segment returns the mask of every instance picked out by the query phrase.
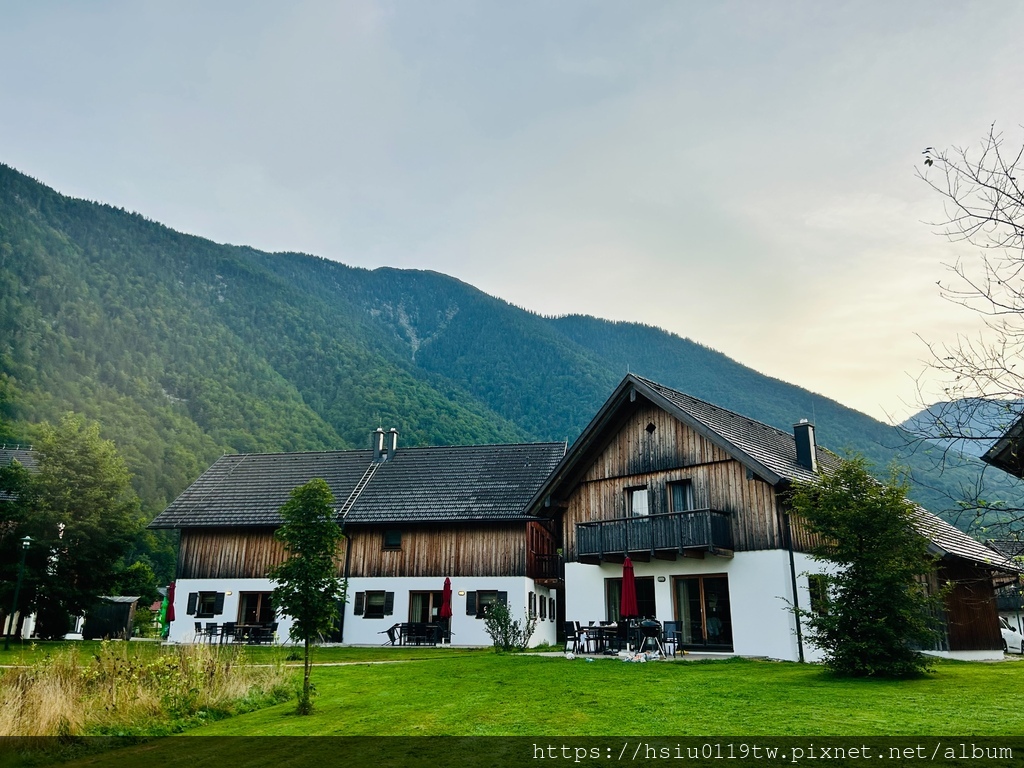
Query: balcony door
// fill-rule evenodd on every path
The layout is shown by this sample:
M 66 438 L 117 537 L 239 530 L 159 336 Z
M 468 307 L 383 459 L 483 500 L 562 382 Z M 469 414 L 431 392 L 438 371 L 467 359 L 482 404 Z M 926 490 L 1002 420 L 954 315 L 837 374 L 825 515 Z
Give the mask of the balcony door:
M 733 651 L 733 631 L 729 598 L 728 577 L 724 575 L 675 577 L 676 617 L 681 626 L 681 646 L 685 648 L 726 651 Z

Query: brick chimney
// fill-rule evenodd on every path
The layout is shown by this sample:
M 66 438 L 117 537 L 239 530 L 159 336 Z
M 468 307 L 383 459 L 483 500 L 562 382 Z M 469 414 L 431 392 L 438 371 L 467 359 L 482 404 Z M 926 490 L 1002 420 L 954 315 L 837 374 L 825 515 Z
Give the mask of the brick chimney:
M 805 418 L 793 426 L 796 445 L 796 460 L 797 464 L 813 472 L 817 472 L 815 432 L 813 424 Z

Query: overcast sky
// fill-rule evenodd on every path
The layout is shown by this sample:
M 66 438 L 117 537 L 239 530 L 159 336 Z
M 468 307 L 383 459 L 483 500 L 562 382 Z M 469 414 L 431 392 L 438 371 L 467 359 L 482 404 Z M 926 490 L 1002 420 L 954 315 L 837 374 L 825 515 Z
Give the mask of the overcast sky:
M 65 2 L 0 0 L 0 160 L 65 193 L 121 206 L 191 234 L 272 251 L 303 251 L 358 266 L 432 269 L 542 314 L 580 313 L 652 324 L 708 345 L 758 370 L 810 389 L 883 419 L 913 411 L 926 341 L 943 342 L 974 330 L 976 318 L 940 299 L 936 285 L 958 253 L 924 222 L 942 217 L 941 200 L 913 175 L 925 147 L 977 144 L 994 121 L 1019 143 L 1022 106 L 1024 4 L 1017 2 L 696 2 L 251 2 Z

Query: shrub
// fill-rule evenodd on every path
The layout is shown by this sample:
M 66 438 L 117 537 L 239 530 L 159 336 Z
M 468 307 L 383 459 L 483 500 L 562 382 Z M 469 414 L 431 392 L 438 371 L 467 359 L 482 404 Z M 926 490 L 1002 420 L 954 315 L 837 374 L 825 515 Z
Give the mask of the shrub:
M 485 619 L 485 630 L 491 638 L 495 648 L 499 653 L 521 651 L 527 647 L 536 627 L 537 619 L 526 615 L 522 621 L 512 619 L 511 611 L 504 602 L 496 602 L 490 606 Z

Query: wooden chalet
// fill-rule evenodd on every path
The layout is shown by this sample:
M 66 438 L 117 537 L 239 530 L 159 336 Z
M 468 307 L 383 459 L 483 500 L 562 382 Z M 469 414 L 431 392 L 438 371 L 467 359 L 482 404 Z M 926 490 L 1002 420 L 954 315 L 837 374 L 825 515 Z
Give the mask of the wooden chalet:
M 563 583 L 559 585 L 567 620 L 617 620 L 624 559 L 628 556 L 634 565 L 640 614 L 679 623 L 683 648 L 797 660 L 821 655 L 805 642 L 789 605 L 814 608 L 824 574 L 832 567 L 808 556 L 815 539 L 802 522 L 787 511 L 787 492 L 793 481 L 812 481 L 839 460 L 816 445 L 813 425 L 803 420 L 790 434 L 634 375 L 625 377 L 533 499 L 527 510 L 551 521 L 565 559 Z M 947 599 L 947 636 L 938 652 L 980 656 L 995 654 L 1002 648 L 993 598 L 992 575 L 1016 572 L 1016 565 L 921 508 L 916 523 L 940 558 L 937 572 L 928 576 L 933 584 L 951 582 L 955 585 Z
M 534 642 L 555 642 L 555 612 L 550 585 L 558 582 L 558 560 L 549 522 L 527 516 L 525 506 L 565 453 L 564 443 L 398 448 L 396 431 L 375 431 L 369 450 L 233 455 L 222 457 L 152 522 L 151 527 L 180 529 L 181 534 L 171 640 L 189 641 L 212 624 L 222 633 L 225 625 L 278 625 L 278 637 L 287 638 L 288 617 L 273 615 L 267 571 L 286 556 L 274 533 L 281 523 L 279 511 L 292 489 L 314 478 L 324 478 L 334 494 L 338 522 L 346 535 L 338 554 L 338 576 L 347 579 L 349 597 L 333 640 L 353 644 L 378 644 L 389 639 L 385 632 L 396 624 L 438 624 L 445 578 L 451 578 L 453 615 L 443 634 L 456 644 L 477 645 L 490 643 L 480 620 L 488 604 L 505 599 L 516 617 L 530 609 L 540 619 Z

